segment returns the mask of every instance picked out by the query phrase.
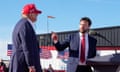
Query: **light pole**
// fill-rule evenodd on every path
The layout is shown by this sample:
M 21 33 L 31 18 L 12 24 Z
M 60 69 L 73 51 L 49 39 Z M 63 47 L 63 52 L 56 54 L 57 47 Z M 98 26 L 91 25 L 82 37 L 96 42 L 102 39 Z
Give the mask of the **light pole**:
M 47 16 L 47 33 L 49 33 L 49 19 L 54 19 L 56 17 L 52 16 Z
M 52 16 L 47 16 L 47 49 L 50 42 L 49 29 L 49 19 L 54 19 L 56 17 Z
M 47 33 L 49 33 L 49 26 L 48 23 L 49 25 L 48 18 L 47 16 Z

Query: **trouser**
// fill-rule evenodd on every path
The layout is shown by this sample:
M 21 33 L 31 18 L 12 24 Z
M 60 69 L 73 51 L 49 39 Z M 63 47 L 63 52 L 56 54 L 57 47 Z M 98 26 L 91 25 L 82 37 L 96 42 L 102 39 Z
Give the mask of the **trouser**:
M 77 72 L 93 72 L 90 66 L 82 66 L 78 65 L 76 71 Z

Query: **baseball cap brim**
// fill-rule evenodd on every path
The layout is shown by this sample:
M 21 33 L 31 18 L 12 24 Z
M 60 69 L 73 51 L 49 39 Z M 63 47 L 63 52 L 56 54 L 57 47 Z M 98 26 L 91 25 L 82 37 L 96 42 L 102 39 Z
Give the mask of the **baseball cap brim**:
M 39 10 L 36 10 L 35 13 L 40 14 L 43 12 Z

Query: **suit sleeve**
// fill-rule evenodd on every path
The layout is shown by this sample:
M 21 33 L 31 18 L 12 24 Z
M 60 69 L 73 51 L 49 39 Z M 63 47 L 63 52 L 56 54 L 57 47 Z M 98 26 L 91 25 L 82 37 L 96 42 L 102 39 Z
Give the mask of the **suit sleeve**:
M 66 48 L 69 47 L 70 43 L 70 37 L 72 36 L 70 36 L 67 38 L 62 42 L 59 41 L 55 44 L 54 45 L 58 51 L 62 51 Z
M 94 53 L 94 58 L 96 55 L 96 53 L 97 49 L 96 51 L 97 40 L 95 39 L 94 38 L 95 42 Z
M 21 39 L 23 51 L 25 56 L 26 64 L 27 62 L 28 68 L 30 66 L 34 66 L 34 53 L 33 48 L 34 50 L 33 46 L 34 48 L 33 44 L 33 40 L 32 33 L 29 27 L 29 25 L 28 27 L 26 23 L 24 26 L 23 25 L 19 33 Z

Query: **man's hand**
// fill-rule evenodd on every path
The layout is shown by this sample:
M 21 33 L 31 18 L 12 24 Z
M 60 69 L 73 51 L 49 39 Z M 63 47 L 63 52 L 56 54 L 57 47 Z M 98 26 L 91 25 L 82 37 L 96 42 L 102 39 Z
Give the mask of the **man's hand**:
M 58 41 L 58 35 L 54 32 L 53 31 L 51 37 L 54 43 L 57 43 Z
M 29 68 L 29 72 L 36 72 L 36 70 L 34 66 L 30 66 Z

